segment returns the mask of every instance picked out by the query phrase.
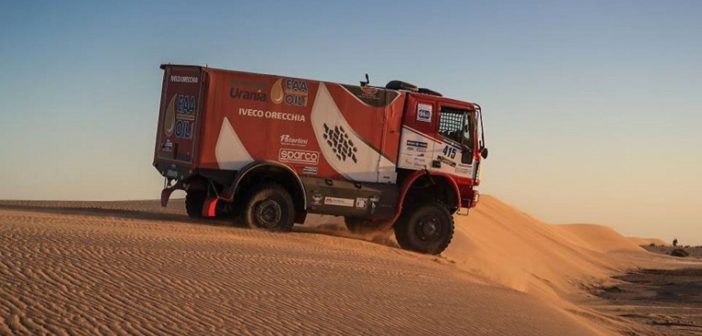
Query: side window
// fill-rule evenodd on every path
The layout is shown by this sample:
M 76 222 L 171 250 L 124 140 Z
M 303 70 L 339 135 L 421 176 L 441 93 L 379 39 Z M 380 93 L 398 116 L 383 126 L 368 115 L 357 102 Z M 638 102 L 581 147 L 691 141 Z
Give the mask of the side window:
M 467 111 L 446 106 L 442 106 L 440 111 L 439 128 L 438 132 L 445 137 L 461 144 L 464 136 L 464 118 Z

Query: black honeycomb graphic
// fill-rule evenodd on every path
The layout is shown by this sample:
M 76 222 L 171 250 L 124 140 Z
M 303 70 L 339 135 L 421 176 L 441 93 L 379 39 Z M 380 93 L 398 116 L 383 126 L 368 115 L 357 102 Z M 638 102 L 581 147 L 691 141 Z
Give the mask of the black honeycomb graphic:
M 355 154 L 356 154 L 358 150 L 342 126 L 335 126 L 331 128 L 324 122 L 324 134 L 323 136 L 329 146 L 339 160 L 346 162 L 347 159 L 351 159 L 354 163 L 358 162 Z

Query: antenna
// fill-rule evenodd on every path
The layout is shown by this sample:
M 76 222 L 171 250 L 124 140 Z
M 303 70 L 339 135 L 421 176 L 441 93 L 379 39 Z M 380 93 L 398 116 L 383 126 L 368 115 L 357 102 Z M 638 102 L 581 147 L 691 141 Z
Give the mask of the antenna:
M 360 85 L 363 86 L 367 86 L 369 83 L 369 76 L 366 72 L 365 77 L 365 81 L 360 81 Z

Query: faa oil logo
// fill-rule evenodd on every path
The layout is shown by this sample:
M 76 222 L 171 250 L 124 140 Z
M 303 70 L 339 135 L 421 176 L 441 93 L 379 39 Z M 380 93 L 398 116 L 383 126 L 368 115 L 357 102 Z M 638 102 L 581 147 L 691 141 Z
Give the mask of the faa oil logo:
M 275 81 L 271 89 L 271 101 L 276 104 L 280 104 L 284 102 L 286 105 L 306 107 L 307 106 L 308 92 L 308 88 L 307 81 L 298 79 L 286 78 L 280 78 Z

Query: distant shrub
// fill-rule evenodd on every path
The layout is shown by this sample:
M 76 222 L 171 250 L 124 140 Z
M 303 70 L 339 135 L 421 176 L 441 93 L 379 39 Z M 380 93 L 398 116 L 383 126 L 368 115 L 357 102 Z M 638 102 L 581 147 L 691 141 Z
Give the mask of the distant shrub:
M 678 248 L 671 251 L 670 254 L 671 256 L 680 257 L 688 257 L 689 255 L 690 254 L 686 251 Z
M 649 246 L 651 247 L 655 247 L 656 246 L 655 243 L 650 243 Z

